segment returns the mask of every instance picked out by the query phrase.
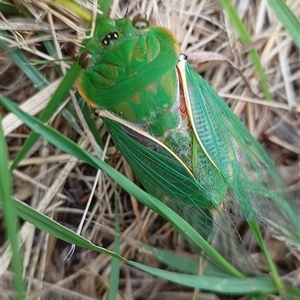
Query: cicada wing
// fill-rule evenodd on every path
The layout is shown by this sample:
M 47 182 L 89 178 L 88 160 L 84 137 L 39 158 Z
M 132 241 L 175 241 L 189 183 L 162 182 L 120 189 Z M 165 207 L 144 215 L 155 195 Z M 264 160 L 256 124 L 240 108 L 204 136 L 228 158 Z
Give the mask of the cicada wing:
M 199 223 L 199 220 L 203 220 L 203 224 L 196 229 L 208 238 L 211 228 L 210 221 L 205 218 L 210 215 L 209 210 L 212 206 L 211 202 L 207 199 L 208 195 L 204 189 L 198 183 L 193 176 L 177 157 L 163 145 L 158 141 L 148 135 L 144 132 L 137 128 L 126 126 L 123 120 L 123 124 L 107 118 L 102 118 L 113 138 L 115 143 L 133 170 L 139 180 L 149 193 L 162 201 L 181 215 L 185 214 L 188 210 L 191 213 L 190 218 L 195 219 L 192 224 Z M 194 207 L 201 207 L 201 211 L 194 210 Z
M 254 218 L 271 229 L 273 233 L 285 239 L 289 244 L 300 245 L 299 216 L 299 206 L 297 206 L 296 201 L 286 187 L 273 163 L 263 148 L 254 138 L 221 98 L 203 78 L 185 61 L 179 61 L 178 66 L 188 113 L 190 118 L 193 129 L 198 139 L 200 146 L 221 174 L 228 185 L 232 196 L 247 221 Z
M 103 120 L 113 137 L 115 143 L 123 155 L 146 190 L 151 194 L 162 201 L 187 221 L 206 239 L 214 245 L 216 243 L 217 250 L 235 266 L 243 272 L 253 273 L 254 268 L 248 253 L 244 248 L 235 231 L 227 218 L 221 215 L 217 218 L 216 214 L 219 209 L 218 207 L 214 207 L 214 203 L 209 194 L 200 183 L 196 180 L 183 163 L 173 152 L 151 136 L 137 128 L 132 127 L 127 124 L 123 120 L 119 122 L 105 117 Z M 227 246 L 217 247 L 217 241 L 221 239 L 225 242 Z M 233 256 L 232 253 L 239 253 L 239 256 Z

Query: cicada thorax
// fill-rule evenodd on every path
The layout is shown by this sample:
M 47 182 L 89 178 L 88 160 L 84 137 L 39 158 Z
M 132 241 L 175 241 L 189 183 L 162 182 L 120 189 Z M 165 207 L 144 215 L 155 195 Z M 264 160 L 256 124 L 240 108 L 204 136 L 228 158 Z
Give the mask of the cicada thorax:
M 83 69 L 82 73 L 78 82 L 78 90 L 88 103 L 95 108 L 106 109 L 120 117 L 140 126 L 144 126 L 155 135 L 160 135 L 161 129 L 161 124 L 166 122 L 165 127 L 175 127 L 177 120 L 171 110 L 177 98 L 178 90 L 178 81 L 175 68 L 179 52 L 179 46 L 173 34 L 168 29 L 157 27 L 150 27 L 144 16 L 139 15 L 132 20 L 126 19 L 113 20 L 102 16 L 98 18 L 94 37 L 84 42 L 85 49 L 80 56 L 79 62 Z M 168 115 L 167 120 L 164 115 Z

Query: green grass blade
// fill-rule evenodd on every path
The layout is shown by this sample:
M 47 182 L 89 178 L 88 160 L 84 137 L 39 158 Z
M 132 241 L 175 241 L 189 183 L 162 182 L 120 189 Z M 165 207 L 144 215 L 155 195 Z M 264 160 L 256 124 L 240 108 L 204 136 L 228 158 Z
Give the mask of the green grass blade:
M 0 10 L 2 13 L 17 14 L 18 14 L 18 9 L 17 11 L 16 7 L 11 4 L 5 3 L 0 2 Z
M 231 0 L 219 0 L 220 3 L 225 11 L 228 15 L 242 42 L 242 43 L 246 45 L 252 43 L 251 38 L 245 26 L 239 17 L 237 12 L 235 8 L 232 4 Z M 258 75 L 260 79 L 265 99 L 270 100 L 271 96 L 269 90 L 268 82 L 263 70 L 258 53 L 255 49 L 249 50 L 249 54 L 257 71 Z
M 280 0 L 267 0 L 267 2 L 279 21 L 283 26 L 291 37 L 297 46 L 300 48 L 300 23 L 299 21 L 289 8 L 284 1 Z
M 53 95 L 47 106 L 41 115 L 40 118 L 41 121 L 46 122 L 49 120 L 59 106 L 66 98 L 70 90 L 73 86 L 76 80 L 79 73 L 80 69 L 77 63 L 74 63 L 69 70 L 59 86 Z M 13 163 L 11 167 L 12 170 L 16 168 L 19 163 L 23 158 L 36 141 L 38 137 L 37 133 L 32 132 L 26 141 L 20 152 L 18 154 Z
M 78 134 L 82 135 L 84 133 L 78 124 L 78 117 L 75 109 L 69 101 L 65 106 L 64 109 L 62 109 L 60 113 L 71 126 L 76 130 Z
M 156 259 L 162 263 L 167 265 L 173 269 L 178 271 L 183 272 L 190 274 L 197 275 L 199 274 L 200 265 L 199 258 L 195 258 L 184 256 L 174 252 L 156 247 L 145 244 L 141 244 L 141 248 L 142 248 L 151 253 Z M 205 269 L 203 274 L 206 275 L 220 277 L 228 278 L 230 277 L 234 277 L 232 274 L 223 269 L 219 268 L 214 264 L 209 261 L 206 261 Z
M 114 258 L 112 259 L 111 270 L 109 289 L 108 300 L 113 300 L 117 299 L 117 297 L 120 275 L 120 262 L 118 259 Z M 116 234 L 120 234 L 119 214 L 118 207 L 119 207 L 118 200 L 116 192 L 116 188 L 114 193 L 115 195 L 115 225 Z M 120 255 L 120 236 L 116 235 L 114 239 L 114 252 L 119 255 Z
M 102 150 L 104 147 L 104 143 L 101 138 L 99 132 L 99 130 L 96 124 L 94 116 L 89 106 L 86 101 L 84 101 L 80 96 L 80 99 L 78 101 L 82 111 L 84 117 L 89 129 L 92 133 L 96 141 Z
M 68 243 L 73 244 L 79 247 L 86 249 L 92 250 L 109 255 L 113 257 L 117 257 L 121 260 L 123 260 L 122 257 L 116 255 L 111 251 L 104 249 L 106 248 L 98 247 L 94 246 L 90 241 L 82 237 L 66 227 L 61 225 L 47 216 L 39 212 L 33 208 L 26 204 L 18 200 L 14 200 L 14 205 L 17 211 L 17 215 L 24 220 L 32 224 L 36 227 Z
M 14 274 L 14 279 L 15 293 L 16 299 L 21 300 L 25 299 L 25 292 L 26 294 L 25 284 L 22 277 L 23 271 L 22 263 L 21 254 L 19 250 L 17 230 L 18 230 L 18 220 L 15 207 L 12 203 L 11 197 L 12 193 L 12 181 L 11 174 L 9 170 L 9 164 L 8 153 L 5 138 L 3 134 L 2 124 L 0 116 L 0 172 L 1 176 L 0 181 L 0 202 L 2 206 L 3 210 L 3 216 L 5 227 L 6 236 L 9 241 L 12 253 L 12 267 Z
M 171 272 L 154 268 L 135 262 L 127 260 L 121 256 L 112 251 L 106 250 L 105 248 L 99 247 L 93 244 L 88 240 L 82 237 L 48 217 L 44 215 L 22 202 L 18 201 L 14 201 L 17 213 L 21 218 L 33 224 L 38 228 L 58 238 L 82 248 L 103 253 L 117 259 L 122 262 L 151 274 L 179 284 L 194 288 L 198 288 L 223 294 L 242 295 L 252 293 L 260 293 L 269 294 L 276 293 L 276 288 L 271 279 L 265 277 L 243 278 L 239 278 L 233 277 L 229 278 L 210 276 L 202 276 Z
M 23 52 L 19 49 L 12 50 L 9 46 L 4 40 L 0 38 L 0 46 L 6 53 L 9 57 L 27 76 L 38 89 L 42 89 L 48 86 L 49 84 L 44 75 L 35 68 L 27 58 Z M 5 35 L 6 35 L 6 33 L 2 31 L 0 31 L 0 36 Z
M 213 287 L 213 291 L 217 293 L 235 295 L 258 293 L 269 294 L 276 293 L 273 283 L 267 278 L 263 277 L 245 278 L 221 278 L 210 276 L 199 276 L 184 274 L 180 274 L 179 278 L 178 276 L 179 274 L 168 271 L 153 268 L 143 265 L 139 263 L 132 263 L 131 261 L 130 265 L 134 266 L 151 274 L 167 280 L 191 287 L 198 287 L 204 290 L 210 290 L 211 292 L 211 287 Z M 207 282 L 203 281 L 204 277 Z M 244 285 L 247 280 L 248 284 Z
M 80 17 L 82 19 L 86 21 L 90 21 L 91 17 L 91 16 L 89 13 L 82 9 L 82 7 L 74 1 L 58 0 L 51 0 L 57 4 L 61 5 L 67 11 L 69 11 Z
M 255 239 L 260 247 L 267 261 L 268 265 L 270 269 L 270 273 L 272 276 L 275 285 L 277 286 L 278 290 L 281 290 L 283 285 L 282 285 L 277 268 L 276 267 L 266 246 L 265 244 L 259 228 L 257 222 L 253 220 L 252 220 L 248 222 L 248 223 L 255 238 Z

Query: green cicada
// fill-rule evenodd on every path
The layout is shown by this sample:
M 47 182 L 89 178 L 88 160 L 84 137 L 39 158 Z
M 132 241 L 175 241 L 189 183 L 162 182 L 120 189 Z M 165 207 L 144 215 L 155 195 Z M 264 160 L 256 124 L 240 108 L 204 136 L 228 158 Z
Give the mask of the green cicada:
M 145 15 L 138 15 L 132 20 L 126 18 L 115 20 L 102 16 L 98 16 L 94 36 L 84 42 L 83 50 L 78 60 L 82 70 L 78 83 L 78 91 L 91 106 L 98 109 L 99 116 L 103 119 L 117 146 L 146 190 L 151 194 L 162 201 L 184 218 L 203 236 L 212 243 L 222 240 L 227 242 L 234 239 L 226 213 L 231 207 L 238 208 L 242 217 L 247 221 L 256 220 L 271 229 L 274 234 L 287 240 L 290 244 L 299 245 L 298 215 L 293 206 L 293 197 L 287 190 L 274 165 L 264 150 L 207 82 L 188 63 L 185 55 L 181 54 L 175 37 L 168 29 L 160 27 L 151 27 Z M 225 245 L 217 247 L 222 254 Z

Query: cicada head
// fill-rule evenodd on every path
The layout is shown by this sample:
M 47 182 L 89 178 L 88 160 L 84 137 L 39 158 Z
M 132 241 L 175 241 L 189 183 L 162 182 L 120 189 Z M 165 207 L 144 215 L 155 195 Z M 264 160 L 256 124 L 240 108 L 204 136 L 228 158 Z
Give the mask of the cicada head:
M 139 14 L 132 20 L 126 18 L 115 20 L 100 15 L 97 19 L 94 36 L 84 42 L 81 54 L 78 61 L 79 64 L 83 70 L 78 83 L 78 88 L 79 92 L 92 107 L 98 107 L 102 109 L 109 109 L 129 99 L 136 94 L 137 90 L 145 88 L 156 81 L 170 70 L 175 68 L 179 54 L 179 46 L 172 32 L 165 28 L 157 27 L 151 27 L 145 15 Z

